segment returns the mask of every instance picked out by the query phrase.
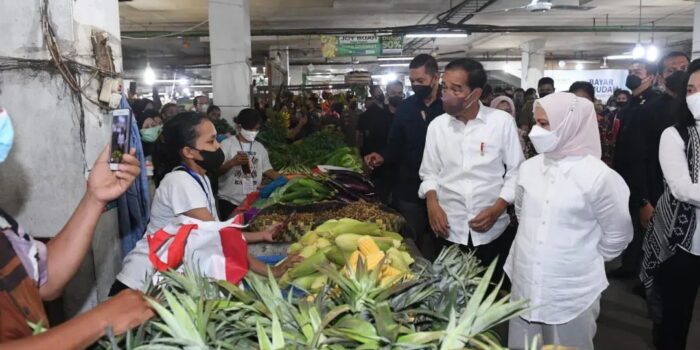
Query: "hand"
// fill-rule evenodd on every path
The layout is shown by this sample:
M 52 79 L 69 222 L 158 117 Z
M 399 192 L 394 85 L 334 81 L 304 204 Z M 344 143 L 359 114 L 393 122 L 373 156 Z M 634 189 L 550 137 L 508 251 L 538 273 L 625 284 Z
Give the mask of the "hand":
M 491 229 L 497 220 L 503 213 L 507 207 L 507 202 L 500 199 L 494 205 L 480 212 L 476 217 L 469 221 L 469 225 L 471 229 L 477 232 L 481 233 L 486 232 Z
M 651 76 L 647 76 L 646 78 L 642 79 L 642 83 L 637 89 L 633 90 L 632 94 L 635 96 L 638 96 L 651 87 L 653 83 L 653 77 Z
M 109 159 L 110 147 L 107 146 L 94 164 L 88 179 L 88 188 L 87 193 L 95 199 L 104 204 L 117 198 L 125 192 L 139 175 L 141 170 L 139 162 L 135 156 L 135 149 L 131 149 L 130 154 L 123 154 L 122 161 L 118 166 L 118 171 L 110 171 Z
M 262 241 L 269 242 L 277 242 L 285 228 L 283 224 L 282 223 L 278 223 L 269 227 L 264 231 L 261 232 L 261 235 Z
M 382 166 L 384 162 L 384 159 L 380 154 L 376 153 L 372 153 L 365 156 L 364 160 L 367 165 L 371 169 Z
M 433 232 L 441 237 L 445 238 L 449 238 L 449 232 L 450 226 L 446 214 L 439 204 L 439 202 L 435 199 L 427 201 L 427 205 L 429 220 L 430 225 Z
M 305 259 L 299 255 L 289 255 L 283 262 L 276 266 L 272 268 L 273 275 L 277 278 L 281 277 L 285 272 L 297 264 L 303 261 Z
M 649 203 L 648 202 L 645 206 L 640 209 L 640 223 L 642 227 L 642 228 L 646 230 L 650 223 L 654 213 L 655 208 Z
M 249 163 L 249 159 L 247 154 L 245 153 L 237 153 L 236 155 L 231 161 L 234 166 L 238 166 L 245 165 Z
M 98 306 L 93 310 L 99 315 L 101 322 L 105 322 L 105 326 L 110 326 L 116 335 L 122 334 L 140 325 L 154 316 L 153 310 L 143 294 L 139 291 L 129 289 L 121 292 L 106 302 Z

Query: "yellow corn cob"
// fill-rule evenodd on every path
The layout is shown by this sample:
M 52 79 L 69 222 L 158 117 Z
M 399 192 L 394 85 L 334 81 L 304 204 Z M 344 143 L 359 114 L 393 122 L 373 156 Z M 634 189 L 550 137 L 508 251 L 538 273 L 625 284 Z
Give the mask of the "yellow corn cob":
M 390 277 L 399 275 L 403 274 L 403 272 L 391 266 L 387 265 L 385 265 L 382 270 L 382 272 L 381 276 L 384 277 Z
M 363 236 L 357 240 L 358 248 L 362 254 L 366 257 L 368 257 L 373 254 L 380 252 L 380 249 L 372 238 L 368 236 Z
M 347 263 L 349 267 L 353 270 L 357 270 L 358 262 L 358 261 L 360 257 L 360 252 L 358 251 L 356 251 L 352 253 Z
M 385 256 L 385 254 L 381 251 L 377 250 L 377 252 L 364 256 L 367 263 L 367 270 L 372 271 L 373 271 L 382 260 Z

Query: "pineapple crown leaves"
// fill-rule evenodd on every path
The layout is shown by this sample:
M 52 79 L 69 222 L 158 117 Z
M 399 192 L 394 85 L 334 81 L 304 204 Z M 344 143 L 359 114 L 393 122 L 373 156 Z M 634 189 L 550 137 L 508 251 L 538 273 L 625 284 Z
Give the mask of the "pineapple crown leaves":
M 159 316 L 165 323 L 154 323 L 155 327 L 170 335 L 173 339 L 181 341 L 186 344 L 202 349 L 206 348 L 205 335 L 201 334 L 195 321 L 196 317 L 194 307 L 194 302 L 191 297 L 181 294 L 174 294 L 165 289 L 163 291 L 167 308 L 153 299 L 149 298 L 147 300 Z

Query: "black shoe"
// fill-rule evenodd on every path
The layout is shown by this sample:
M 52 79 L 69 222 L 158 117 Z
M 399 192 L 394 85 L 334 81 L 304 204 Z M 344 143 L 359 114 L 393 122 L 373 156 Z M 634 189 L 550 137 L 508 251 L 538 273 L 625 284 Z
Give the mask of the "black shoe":
M 607 275 L 608 277 L 616 279 L 625 279 L 634 278 L 635 274 L 633 270 L 630 270 L 622 268 L 619 268 L 608 272 Z

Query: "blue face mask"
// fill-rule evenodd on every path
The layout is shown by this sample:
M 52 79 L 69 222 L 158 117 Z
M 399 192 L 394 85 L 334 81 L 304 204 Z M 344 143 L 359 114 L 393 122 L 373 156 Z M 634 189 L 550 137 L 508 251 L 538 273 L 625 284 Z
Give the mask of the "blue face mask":
M 14 134 L 13 126 L 8 113 L 0 107 L 0 163 L 5 161 L 11 149 L 13 144 Z

